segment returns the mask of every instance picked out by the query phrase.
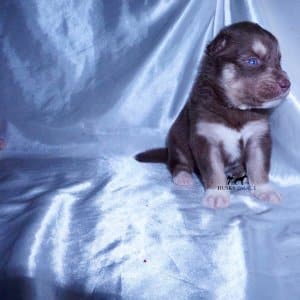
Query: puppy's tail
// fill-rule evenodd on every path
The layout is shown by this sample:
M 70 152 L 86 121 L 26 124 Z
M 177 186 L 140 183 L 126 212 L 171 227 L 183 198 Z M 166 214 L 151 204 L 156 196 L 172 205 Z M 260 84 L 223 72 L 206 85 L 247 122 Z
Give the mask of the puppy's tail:
M 135 155 L 135 159 L 140 162 L 162 163 L 166 163 L 168 159 L 168 152 L 167 148 L 155 148 L 157 149 L 152 149 Z

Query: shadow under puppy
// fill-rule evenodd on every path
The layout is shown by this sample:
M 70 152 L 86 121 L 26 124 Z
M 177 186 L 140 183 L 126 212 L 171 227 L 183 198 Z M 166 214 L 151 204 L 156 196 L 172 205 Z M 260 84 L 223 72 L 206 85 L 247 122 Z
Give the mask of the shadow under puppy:
M 281 68 L 281 56 L 277 39 L 272 34 L 256 24 L 249 22 L 240 22 L 224 28 L 207 47 L 201 66 L 188 101 L 182 110 L 169 131 L 166 148 L 153 149 L 136 155 L 137 160 L 143 162 L 166 162 L 172 174 L 174 183 L 178 185 L 187 186 L 192 186 L 192 172 L 197 168 L 205 188 L 204 203 L 207 207 L 218 208 L 229 206 L 230 195 L 228 190 L 217 188 L 227 185 L 226 174 L 231 174 L 239 176 L 246 172 L 249 182 L 255 188 L 252 192 L 256 198 L 267 201 L 276 202 L 280 201 L 280 195 L 270 186 L 268 175 L 270 167 L 271 145 L 271 138 L 268 117 L 271 108 L 276 107 L 289 92 L 290 84 L 287 75 Z

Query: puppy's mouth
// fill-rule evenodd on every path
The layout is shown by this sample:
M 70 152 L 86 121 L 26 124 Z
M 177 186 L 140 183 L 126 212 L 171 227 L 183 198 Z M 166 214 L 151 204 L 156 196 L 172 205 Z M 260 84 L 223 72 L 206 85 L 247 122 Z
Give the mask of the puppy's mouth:
M 237 105 L 238 108 L 242 110 L 251 109 L 266 109 L 273 108 L 277 106 L 286 98 L 289 93 L 290 89 L 290 81 L 285 78 L 284 81 L 275 83 L 269 85 L 267 84 L 265 85 L 263 84 L 258 88 L 255 98 L 247 100 Z
M 238 106 L 238 109 L 242 110 L 259 109 L 267 109 L 275 107 L 279 105 L 283 100 L 282 98 L 277 98 L 279 99 L 275 99 L 259 104 L 242 104 Z
M 278 96 L 274 97 L 271 99 L 266 100 L 262 102 L 244 103 L 241 104 L 236 107 L 241 110 L 258 109 L 268 109 L 273 108 L 281 104 L 283 101 L 288 95 L 290 91 L 290 88 L 287 88 L 289 89 L 279 94 Z

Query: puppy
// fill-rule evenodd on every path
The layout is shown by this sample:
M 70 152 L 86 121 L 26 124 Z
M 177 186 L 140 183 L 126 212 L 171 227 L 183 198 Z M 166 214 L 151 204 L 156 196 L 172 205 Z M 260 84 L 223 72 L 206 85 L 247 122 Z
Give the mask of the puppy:
M 249 22 L 240 22 L 224 28 L 207 47 L 201 65 L 200 69 L 187 102 L 169 131 L 166 148 L 154 149 L 136 155 L 137 160 L 143 162 L 166 162 L 176 185 L 191 186 L 193 182 L 192 177 L 192 172 L 198 170 L 205 188 L 204 203 L 207 207 L 216 208 L 228 207 L 230 200 L 229 191 L 223 188 L 227 183 L 226 174 L 231 174 L 236 178 L 246 173 L 250 185 L 254 187 L 252 192 L 256 198 L 272 202 L 280 202 L 280 195 L 270 186 L 268 175 L 270 167 L 271 145 L 271 139 L 268 116 L 272 108 L 276 107 L 288 93 L 290 88 L 290 82 L 286 74 L 281 67 L 281 56 L 277 39 L 272 34 L 256 24 Z

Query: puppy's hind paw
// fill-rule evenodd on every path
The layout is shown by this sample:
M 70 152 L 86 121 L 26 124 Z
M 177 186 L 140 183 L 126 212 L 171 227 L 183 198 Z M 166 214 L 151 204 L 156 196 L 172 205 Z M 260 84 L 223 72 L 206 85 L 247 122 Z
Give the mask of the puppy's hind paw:
M 173 181 L 176 185 L 181 186 L 189 187 L 193 186 L 193 181 L 192 174 L 186 171 L 180 171 L 173 177 Z
M 203 198 L 203 202 L 204 206 L 211 208 L 225 208 L 229 206 L 230 200 L 230 195 L 229 191 L 220 190 L 212 189 L 207 189 Z

